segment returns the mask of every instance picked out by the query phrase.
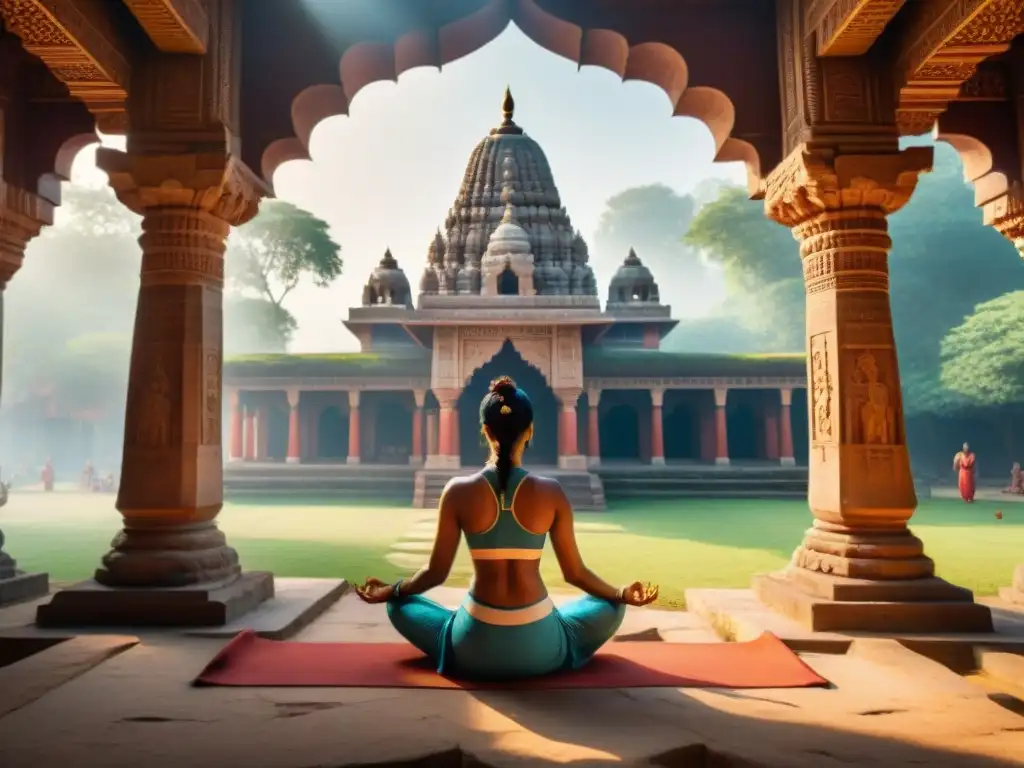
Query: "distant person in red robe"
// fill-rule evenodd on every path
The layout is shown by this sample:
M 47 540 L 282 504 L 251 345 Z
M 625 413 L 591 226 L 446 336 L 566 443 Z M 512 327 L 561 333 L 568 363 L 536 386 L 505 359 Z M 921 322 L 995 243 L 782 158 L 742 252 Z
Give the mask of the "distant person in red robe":
M 50 492 L 54 490 L 54 470 L 51 459 L 48 458 L 41 472 L 41 480 L 43 485 L 44 491 Z
M 961 451 L 955 455 L 953 463 L 954 470 L 959 472 L 958 485 L 961 498 L 968 503 L 973 503 L 975 495 L 975 471 L 976 455 L 969 450 L 969 445 L 964 443 Z
M 1018 495 L 1024 495 L 1024 474 L 1019 463 L 1014 462 L 1011 471 L 1011 482 L 1009 486 L 1003 490 L 1003 492 Z

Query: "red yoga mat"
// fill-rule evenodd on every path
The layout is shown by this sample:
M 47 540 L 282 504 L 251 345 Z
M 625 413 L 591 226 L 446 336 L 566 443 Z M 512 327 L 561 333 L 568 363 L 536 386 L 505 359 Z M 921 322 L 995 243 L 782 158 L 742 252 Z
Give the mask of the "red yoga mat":
M 535 690 L 576 688 L 705 687 L 728 688 L 797 688 L 829 685 L 827 681 L 818 675 L 775 636 L 767 632 L 754 641 L 734 643 L 615 642 L 605 647 L 581 670 L 509 683 L 490 683 L 455 680 L 437 674 L 427 657 L 407 643 L 321 643 L 285 642 L 262 639 L 250 630 L 237 635 L 205 668 L 193 685 L 255 687 L 366 687 L 453 689 L 512 689 Z

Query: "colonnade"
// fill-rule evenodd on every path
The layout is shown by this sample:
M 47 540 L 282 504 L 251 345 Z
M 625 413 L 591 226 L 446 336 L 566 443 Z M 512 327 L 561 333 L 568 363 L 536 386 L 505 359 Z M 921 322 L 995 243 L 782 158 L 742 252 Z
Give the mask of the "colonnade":
M 246 391 L 242 387 L 229 390 L 229 432 L 228 459 L 229 463 L 252 462 L 259 463 L 283 459 L 286 463 L 297 464 L 307 460 L 320 461 L 327 458 L 319 455 L 303 430 L 316 430 L 316 418 L 302 418 L 303 390 L 295 388 L 284 391 L 288 407 L 287 455 L 271 458 L 268 449 L 270 426 L 269 409 L 266 404 L 246 404 Z M 409 464 L 455 468 L 461 465 L 459 398 L 436 397 L 437 408 L 427 407 L 428 389 L 411 390 L 414 406 L 411 412 Z M 602 463 L 601 404 L 602 392 L 613 391 L 592 387 L 586 390 L 586 403 L 581 400 L 582 393 L 559 393 L 558 449 L 559 465 L 568 468 L 596 467 Z M 788 466 L 796 464 L 791 413 L 793 389 L 758 390 L 777 398 L 776 407 L 763 408 L 761 414 L 759 458 Z M 730 456 L 727 411 L 730 389 L 722 387 L 713 390 L 713 409 L 702 409 L 694 427 L 699 433 L 696 441 L 700 446 L 699 461 L 727 466 L 734 459 Z M 653 465 L 666 464 L 665 421 L 665 396 L 671 389 L 654 387 L 646 391 L 650 398 L 650 424 L 642 429 L 644 444 L 636 456 Z M 358 465 L 364 462 L 362 437 L 375 425 L 365 422 L 360 389 L 344 390 L 347 401 L 347 453 L 343 460 L 348 465 Z M 639 420 L 646 419 L 646 414 L 637 413 Z M 304 415 L 316 417 L 315 412 Z

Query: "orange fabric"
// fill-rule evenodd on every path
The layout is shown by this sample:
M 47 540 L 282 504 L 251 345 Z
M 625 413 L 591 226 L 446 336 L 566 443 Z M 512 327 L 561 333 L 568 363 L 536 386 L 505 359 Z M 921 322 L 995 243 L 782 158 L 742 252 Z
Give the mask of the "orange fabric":
M 965 454 L 960 454 L 959 463 L 959 470 L 958 485 L 961 498 L 966 501 L 973 501 L 975 494 L 975 478 L 974 473 L 976 457 L 972 452 Z
M 238 635 L 216 656 L 193 683 L 197 685 L 257 687 L 364 687 L 453 689 L 583 689 L 649 687 L 790 688 L 824 686 L 829 685 L 778 638 L 768 633 L 751 642 L 733 643 L 611 642 L 582 670 L 508 683 L 473 683 L 438 676 L 433 663 L 407 643 L 311 643 L 265 640 L 248 630 Z

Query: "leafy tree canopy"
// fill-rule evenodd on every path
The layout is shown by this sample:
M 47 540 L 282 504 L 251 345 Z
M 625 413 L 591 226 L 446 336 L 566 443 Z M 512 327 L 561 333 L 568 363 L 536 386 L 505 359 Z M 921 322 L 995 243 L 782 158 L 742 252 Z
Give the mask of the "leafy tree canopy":
M 234 295 L 226 297 L 224 310 L 225 326 L 224 334 L 226 355 L 234 355 L 264 353 L 284 353 L 291 338 L 298 326 L 296 319 L 287 309 L 264 298 L 254 298 Z
M 980 304 L 970 316 L 950 331 L 943 341 L 941 351 L 941 381 L 945 387 L 977 404 L 992 405 L 1006 405 L 1024 403 L 1024 290 L 1018 290 Z
M 342 274 L 343 265 L 338 244 L 332 240 L 327 223 L 308 212 L 284 201 L 271 200 L 264 203 L 258 215 L 233 233 L 227 264 L 227 275 L 234 287 L 243 292 L 253 292 L 279 307 L 290 292 L 296 288 L 303 277 L 311 278 L 316 286 L 325 287 Z

